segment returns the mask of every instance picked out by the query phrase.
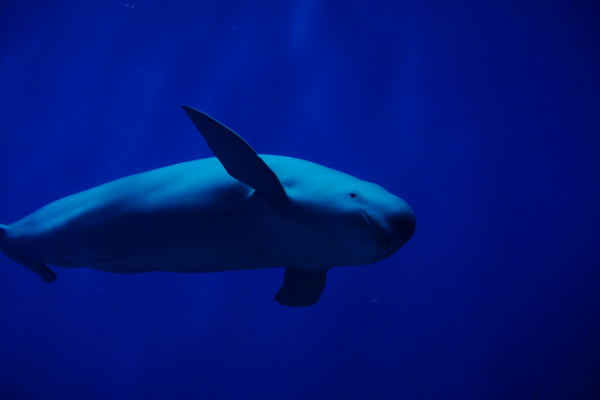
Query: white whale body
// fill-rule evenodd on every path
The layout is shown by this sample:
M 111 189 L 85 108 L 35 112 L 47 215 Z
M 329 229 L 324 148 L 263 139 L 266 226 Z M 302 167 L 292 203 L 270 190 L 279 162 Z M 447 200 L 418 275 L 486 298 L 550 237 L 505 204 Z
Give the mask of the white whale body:
M 130 273 L 157 271 L 182 272 L 211 272 L 261 268 L 286 267 L 283 286 L 275 297 L 280 304 L 297 307 L 312 305 L 318 301 L 325 286 L 326 271 L 333 267 L 370 264 L 390 256 L 409 240 L 416 226 L 414 213 L 406 202 L 377 185 L 311 162 L 283 156 L 259 155 L 236 133 L 200 111 L 183 105 L 185 111 L 205 138 L 216 157 L 187 162 L 126 177 L 58 200 L 7 226 L 0 224 L 0 249 L 5 255 L 39 275 L 46 282 L 53 282 L 57 277 L 47 265 L 66 267 L 87 267 L 109 272 Z

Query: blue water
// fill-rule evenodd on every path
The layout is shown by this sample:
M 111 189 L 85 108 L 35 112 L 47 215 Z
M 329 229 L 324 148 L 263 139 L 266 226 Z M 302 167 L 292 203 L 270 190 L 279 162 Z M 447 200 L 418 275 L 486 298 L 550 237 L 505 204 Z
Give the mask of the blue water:
M 180 107 L 184 103 L 208 113 L 240 133 L 259 152 L 307 159 L 377 183 L 408 201 L 419 219 L 414 237 L 394 256 L 375 265 L 332 269 L 321 301 L 301 310 L 281 306 L 272 299 L 282 283 L 284 268 L 194 275 L 159 273 L 120 275 L 85 269 L 53 268 L 59 278 L 51 285 L 5 257 L 0 257 L 0 399 L 600 399 L 600 212 L 600 13 L 594 2 L 478 1 L 151 1 L 61 1 L 0 3 L 0 222 L 10 224 L 51 201 L 127 175 L 213 155 Z

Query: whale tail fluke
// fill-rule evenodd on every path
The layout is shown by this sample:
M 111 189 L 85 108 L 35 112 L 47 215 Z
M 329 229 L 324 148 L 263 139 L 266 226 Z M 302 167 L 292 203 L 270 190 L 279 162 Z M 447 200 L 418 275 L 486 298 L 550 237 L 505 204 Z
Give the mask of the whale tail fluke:
M 52 270 L 44 264 L 40 262 L 27 259 L 17 255 L 6 252 L 3 247 L 7 234 L 7 226 L 0 224 L 0 250 L 9 258 L 23 266 L 33 272 L 37 274 L 41 277 L 44 282 L 51 283 L 56 280 L 56 276 Z

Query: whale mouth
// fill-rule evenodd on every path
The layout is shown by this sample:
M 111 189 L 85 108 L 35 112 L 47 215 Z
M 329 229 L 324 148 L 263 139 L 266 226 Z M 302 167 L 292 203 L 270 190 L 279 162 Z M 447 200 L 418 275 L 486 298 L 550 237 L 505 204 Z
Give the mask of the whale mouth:
M 379 228 L 375 225 L 373 221 L 370 217 L 367 212 L 363 210 L 363 214 L 364 214 L 367 220 L 372 227 L 379 232 Z
M 363 210 L 363 212 L 368 222 L 372 227 L 378 234 L 384 244 L 386 251 L 389 250 L 392 244 L 393 240 L 392 236 L 389 231 L 379 225 L 376 220 L 370 217 L 368 213 Z

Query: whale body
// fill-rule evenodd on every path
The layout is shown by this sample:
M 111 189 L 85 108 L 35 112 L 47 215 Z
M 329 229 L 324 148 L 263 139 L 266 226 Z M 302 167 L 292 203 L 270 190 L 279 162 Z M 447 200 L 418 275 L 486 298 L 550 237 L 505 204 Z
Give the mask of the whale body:
M 312 305 L 318 301 L 325 286 L 326 273 L 331 267 L 370 264 L 390 256 L 409 240 L 416 228 L 415 215 L 406 202 L 377 185 L 305 160 L 275 155 L 259 155 L 236 133 L 200 111 L 183 106 L 216 157 L 182 163 L 126 177 L 58 200 L 7 226 L 0 224 L 0 249 L 5 255 L 39 275 L 46 282 L 53 282 L 57 277 L 47 265 L 66 267 L 87 267 L 109 272 L 130 273 L 161 271 L 194 273 L 263 268 L 285 267 L 284 282 L 275 298 L 280 304 L 297 307 Z

